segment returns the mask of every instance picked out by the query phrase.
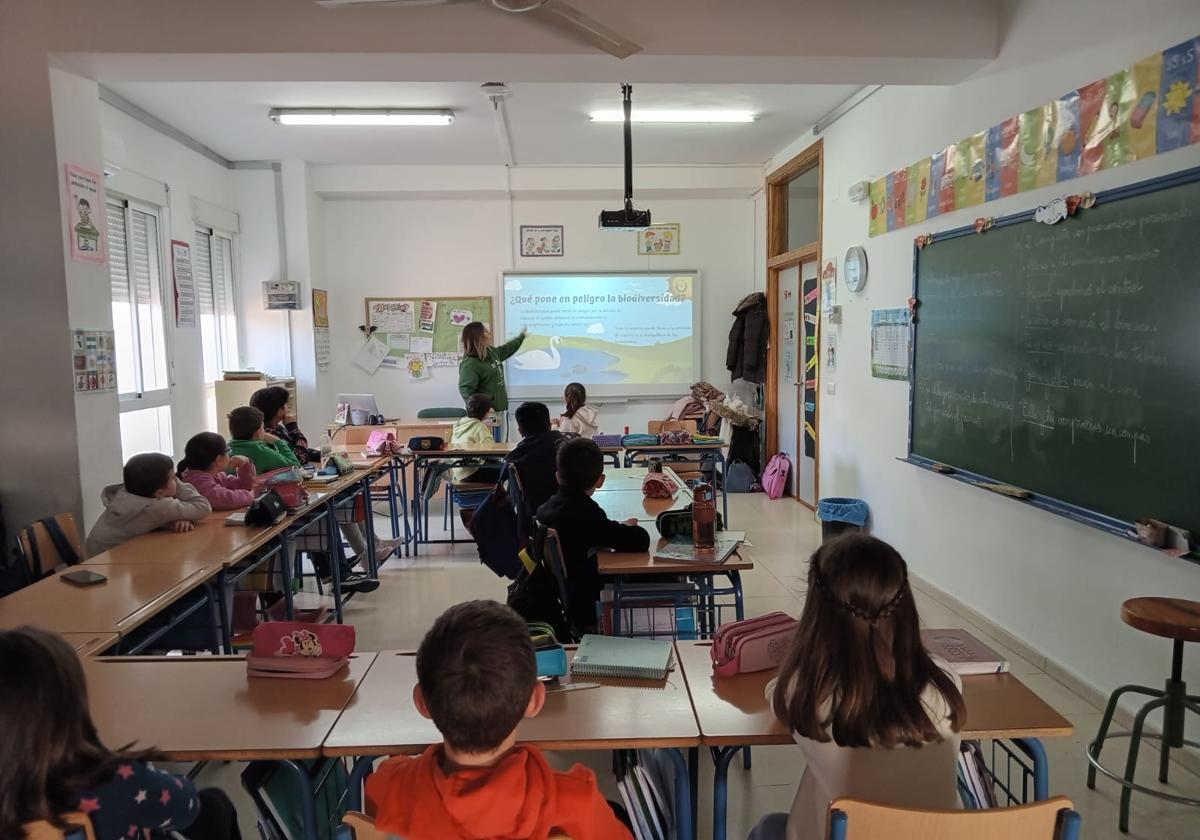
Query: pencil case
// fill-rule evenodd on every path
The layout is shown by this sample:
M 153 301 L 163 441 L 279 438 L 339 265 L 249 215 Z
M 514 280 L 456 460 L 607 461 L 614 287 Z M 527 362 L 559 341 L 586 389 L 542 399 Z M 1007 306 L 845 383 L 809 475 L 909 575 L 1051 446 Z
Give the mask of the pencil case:
M 345 665 L 355 646 L 355 628 L 350 625 L 330 625 L 295 622 L 271 622 L 258 625 L 253 632 L 252 651 L 246 659 L 248 675 L 296 678 L 319 679 L 331 676 Z
M 622 435 L 599 433 L 592 436 L 592 440 L 600 447 L 617 447 L 622 445 Z
M 549 624 L 542 622 L 534 622 L 529 624 L 530 633 L 534 644 L 537 673 L 538 679 L 547 679 L 565 676 L 568 670 L 565 649 L 557 641 L 553 629 Z
M 721 626 L 714 638 L 710 653 L 715 675 L 727 677 L 777 668 L 790 649 L 799 623 L 790 616 L 782 612 L 774 612 L 760 617 L 733 622 Z

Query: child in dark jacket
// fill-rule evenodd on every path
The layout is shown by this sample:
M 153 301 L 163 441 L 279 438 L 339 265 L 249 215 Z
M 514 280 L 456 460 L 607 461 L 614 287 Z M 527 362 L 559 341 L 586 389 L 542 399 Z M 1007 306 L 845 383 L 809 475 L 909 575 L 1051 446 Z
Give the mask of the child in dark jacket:
M 552 429 L 549 409 L 545 404 L 538 402 L 525 402 L 516 409 L 515 415 L 521 439 L 505 460 L 518 468 L 530 510 L 536 511 L 560 488 L 556 475 L 558 450 L 566 438 L 561 432 Z
M 603 455 L 596 443 L 585 438 L 575 438 L 562 444 L 557 455 L 557 472 L 559 491 L 537 510 L 537 522 L 558 531 L 567 570 L 568 611 L 571 622 L 579 632 L 587 632 L 596 626 L 596 607 L 601 592 L 601 580 L 593 548 L 605 548 L 623 552 L 645 551 L 649 548 L 650 536 L 633 518 L 621 523 L 610 520 L 604 511 L 591 497 L 604 484 Z

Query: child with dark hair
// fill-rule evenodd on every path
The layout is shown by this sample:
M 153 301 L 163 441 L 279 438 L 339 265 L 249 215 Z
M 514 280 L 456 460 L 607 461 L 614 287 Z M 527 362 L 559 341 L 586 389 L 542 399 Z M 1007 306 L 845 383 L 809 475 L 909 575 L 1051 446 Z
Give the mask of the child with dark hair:
M 288 441 L 265 431 L 263 411 L 251 406 L 240 406 L 230 411 L 227 417 L 230 434 L 229 449 L 231 454 L 244 456 L 253 463 L 259 474 L 286 467 L 301 466 Z
M 321 458 L 321 451 L 309 448 L 307 438 L 299 428 L 295 420 L 288 420 L 287 406 L 291 398 L 290 392 L 282 386 L 269 386 L 253 392 L 248 404 L 264 414 L 264 430 L 272 436 L 287 441 L 298 461 L 302 464 L 319 462 Z
M 521 440 L 505 460 L 517 467 L 530 509 L 535 511 L 558 490 L 558 481 L 556 477 L 556 462 L 558 449 L 565 439 L 561 432 L 552 429 L 549 410 L 545 404 L 538 402 L 524 402 L 514 412 Z
M 572 625 L 580 633 L 589 632 L 596 624 L 596 609 L 602 585 L 593 548 L 604 548 L 625 552 L 647 551 L 650 541 L 649 533 L 632 518 L 622 523 L 611 521 L 604 511 L 591 497 L 604 483 L 604 457 L 596 443 L 587 438 L 574 438 L 563 443 L 557 453 L 557 475 L 559 490 L 536 511 L 537 522 L 558 531 L 567 571 L 568 615 Z
M 600 794 L 593 772 L 577 764 L 565 773 L 553 770 L 537 748 L 516 746 L 518 724 L 540 713 L 546 698 L 544 684 L 537 680 L 534 650 L 526 623 L 510 609 L 492 601 L 473 601 L 453 606 L 439 617 L 420 645 L 416 659 L 417 682 L 412 698 L 420 714 L 431 719 L 445 740 L 417 757 L 396 757 L 385 760 L 366 782 L 367 810 L 374 816 L 376 829 L 413 840 L 481 840 L 485 838 L 527 838 L 542 840 L 552 834 L 563 834 L 575 840 L 628 840 L 632 836 Z
M 753 840 L 790 840 L 826 836 L 828 803 L 846 797 L 923 810 L 953 809 L 959 806 L 956 784 L 959 732 L 966 718 L 960 679 L 946 662 L 930 656 L 921 642 L 919 618 L 902 557 L 888 544 L 868 536 L 850 533 L 821 545 L 809 561 L 808 592 L 792 647 L 766 690 L 776 716 L 788 726 L 807 760 L 790 814 L 768 814 L 750 835 Z
M 226 440 L 214 432 L 202 432 L 192 437 L 185 446 L 185 457 L 178 463 L 177 472 L 179 478 L 190 484 L 211 503 L 213 511 L 232 510 L 248 507 L 254 500 L 254 490 L 257 474 L 253 463 L 243 455 L 229 456 Z M 230 474 L 227 470 L 234 470 L 237 474 Z
M 587 393 L 584 385 L 578 382 L 572 382 L 567 385 L 564 391 L 565 410 L 557 421 L 558 430 L 565 434 L 574 434 L 590 439 L 599 432 L 598 413 L 595 408 L 587 404 Z
M 203 519 L 212 512 L 210 502 L 188 483 L 176 479 L 174 462 L 167 456 L 157 453 L 143 453 L 128 459 L 123 470 L 123 483 L 108 486 L 101 492 L 105 508 L 88 535 L 85 546 L 89 557 L 106 551 L 133 537 L 162 528 L 184 533 L 193 529 L 193 522 Z
M 60 636 L 30 626 L 0 632 L 0 743 L 0 838 L 24 838 L 26 823 L 44 820 L 59 826 L 62 815 L 80 811 L 89 818 L 96 840 L 149 836 L 150 831 L 173 831 L 198 840 L 241 840 L 233 805 L 224 793 L 214 789 L 197 792 L 190 779 L 155 769 L 152 750 L 134 751 L 129 744 L 114 751 L 103 744 L 90 717 L 85 676 L 75 651 Z

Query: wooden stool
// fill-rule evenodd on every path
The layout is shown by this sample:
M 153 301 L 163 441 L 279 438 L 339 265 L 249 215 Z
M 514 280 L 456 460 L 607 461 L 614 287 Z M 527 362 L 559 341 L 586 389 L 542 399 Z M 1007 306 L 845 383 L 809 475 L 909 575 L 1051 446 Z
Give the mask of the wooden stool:
M 1200 602 L 1174 598 L 1142 597 L 1128 600 L 1122 606 L 1121 617 L 1126 624 L 1141 631 L 1173 640 L 1172 671 L 1162 690 L 1136 685 L 1121 686 L 1111 694 L 1096 737 L 1087 749 L 1089 765 L 1087 780 L 1088 787 L 1094 789 L 1097 770 L 1122 785 L 1119 824 L 1121 832 L 1128 832 L 1130 797 L 1134 790 L 1163 799 L 1187 805 L 1200 806 L 1200 799 L 1174 795 L 1136 784 L 1134 780 L 1141 738 L 1157 738 L 1161 743 L 1159 782 L 1168 782 L 1169 751 L 1189 745 L 1200 748 L 1200 742 L 1185 739 L 1185 712 L 1200 715 L 1200 696 L 1188 695 L 1182 676 L 1184 642 L 1200 642 Z M 1119 699 L 1126 692 L 1154 697 L 1137 712 L 1131 732 L 1109 735 L 1108 730 Z M 1119 776 L 1099 763 L 1099 755 L 1107 737 L 1130 737 L 1130 743 L 1124 776 Z M 1163 708 L 1162 736 L 1144 735 L 1143 728 L 1147 714 L 1158 708 Z

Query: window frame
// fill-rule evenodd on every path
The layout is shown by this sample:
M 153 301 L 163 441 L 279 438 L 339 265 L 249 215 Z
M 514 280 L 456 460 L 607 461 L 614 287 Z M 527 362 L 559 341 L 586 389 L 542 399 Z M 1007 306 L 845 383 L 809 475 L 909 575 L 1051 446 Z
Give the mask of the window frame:
M 113 212 L 115 206 L 123 214 L 126 248 L 126 272 L 130 282 L 129 296 L 135 333 L 133 349 L 136 381 L 133 390 L 122 393 L 118 369 L 118 397 L 120 413 L 124 413 L 165 406 L 170 407 L 173 415 L 174 373 L 174 335 L 173 328 L 174 298 L 173 282 L 168 271 L 167 256 L 169 246 L 167 230 L 169 222 L 168 209 L 109 190 L 106 196 L 106 212 Z M 149 390 L 144 389 L 145 368 L 142 350 L 142 321 L 136 302 L 136 292 L 133 286 L 134 268 L 131 261 L 132 253 L 131 245 L 134 211 L 153 217 L 155 221 L 158 244 L 158 288 L 162 321 L 164 362 L 166 387 Z M 110 308 L 113 304 L 111 298 L 111 265 L 109 265 L 110 277 Z
M 204 236 L 209 238 L 208 247 L 209 264 L 208 268 L 214 320 L 217 332 L 217 369 L 214 379 L 210 380 L 202 373 L 203 385 L 209 386 L 222 378 L 222 371 L 240 368 L 244 354 L 238 303 L 239 286 L 238 277 L 239 246 L 237 234 L 226 230 L 196 221 L 193 225 L 193 275 L 196 276 L 199 238 Z M 228 337 L 223 335 L 220 316 L 217 312 L 215 288 L 216 279 L 212 267 L 212 237 L 218 237 L 229 242 L 229 254 L 230 260 L 228 294 L 229 308 L 234 320 L 234 333 L 232 342 L 237 354 L 236 364 L 232 365 L 224 355 Z M 201 326 L 201 338 L 202 366 L 205 353 L 203 331 Z M 199 312 L 201 290 L 197 288 L 197 308 Z

